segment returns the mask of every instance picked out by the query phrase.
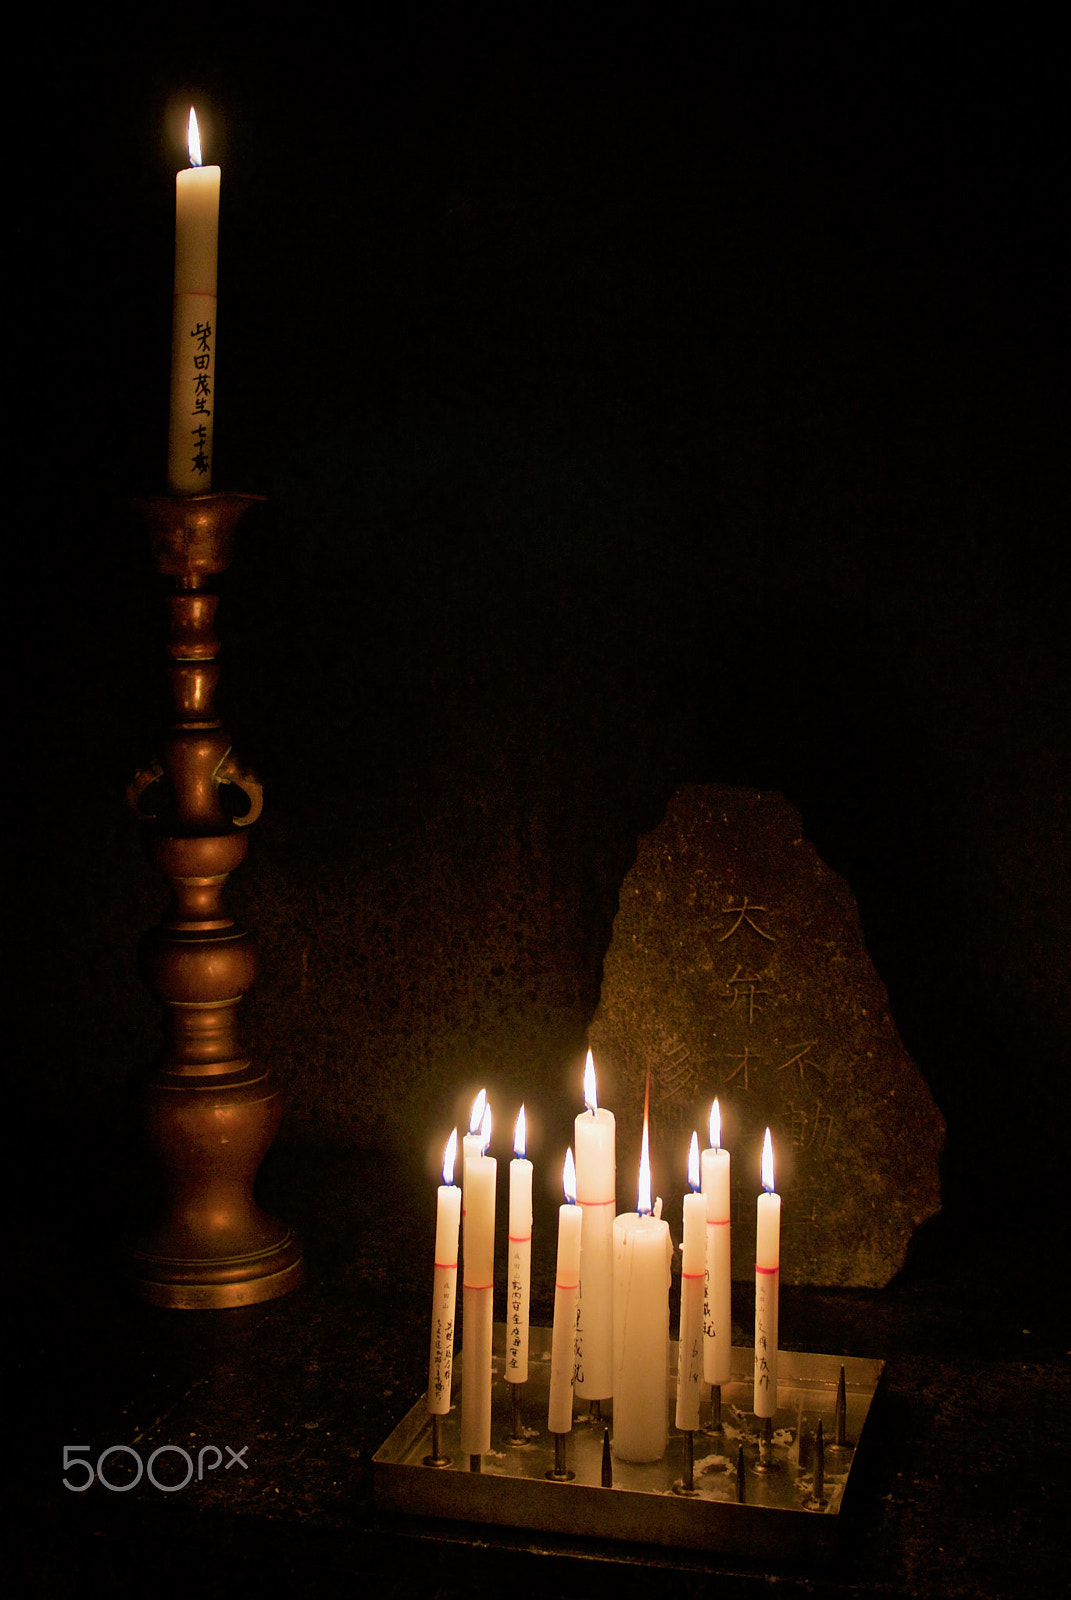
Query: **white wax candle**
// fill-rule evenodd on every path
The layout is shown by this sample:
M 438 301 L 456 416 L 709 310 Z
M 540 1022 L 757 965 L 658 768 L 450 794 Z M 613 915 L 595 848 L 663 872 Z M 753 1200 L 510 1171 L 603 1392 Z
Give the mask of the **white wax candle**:
M 427 1405 L 429 1413 L 445 1415 L 450 1409 L 457 1277 L 459 1229 L 461 1212 L 461 1189 L 452 1183 L 457 1145 L 457 1131 L 455 1127 L 447 1144 L 443 1166 L 443 1184 L 438 1188 L 435 1245 L 432 1318 Z
M 526 1143 L 525 1111 L 522 1103 L 515 1128 L 515 1157 L 510 1164 L 508 1244 L 508 1282 L 506 1316 L 506 1343 L 505 1378 L 507 1382 L 522 1383 L 528 1379 L 529 1347 L 529 1314 L 533 1209 L 532 1204 L 533 1166 L 525 1157 Z
M 220 167 L 202 166 L 196 118 L 191 108 L 189 133 L 191 166 L 176 175 L 176 231 L 168 476 L 168 492 L 177 495 L 204 493 L 211 489 L 215 376 L 218 226 Z
M 702 1188 L 707 1205 L 706 1294 L 704 1352 L 704 1377 L 709 1384 L 727 1385 L 732 1379 L 730 1154 L 721 1147 L 720 1104 L 714 1099 L 710 1120 L 710 1147 L 702 1153 Z
M 652 1214 L 647 1115 L 645 1107 L 641 1152 L 639 1210 L 616 1218 L 613 1227 L 614 1258 L 613 1391 L 613 1448 L 616 1456 L 628 1462 L 651 1462 L 664 1456 L 668 1438 L 667 1395 L 669 1351 L 669 1295 L 672 1246 L 667 1223 Z
M 706 1277 L 707 1210 L 706 1198 L 700 1191 L 685 1195 L 683 1206 L 681 1307 L 679 1324 L 678 1375 L 675 1420 L 677 1429 L 694 1431 L 699 1428 L 701 1384 L 704 1370 L 703 1306 Z M 689 1153 L 688 1174 L 693 1190 L 698 1190 L 700 1178 L 697 1135 L 693 1132 Z
M 576 1310 L 582 1255 L 582 1213 L 575 1201 L 575 1170 L 573 1156 L 570 1149 L 567 1154 L 563 1179 L 567 1200 L 559 1209 L 558 1245 L 553 1322 L 548 1428 L 552 1433 L 568 1433 L 572 1427 L 573 1395 L 576 1361 Z
M 463 1224 L 463 1344 L 462 1363 L 461 1450 L 468 1455 L 483 1454 L 490 1448 L 491 1420 L 493 1270 L 497 1161 L 484 1154 L 491 1135 L 491 1112 L 487 1106 L 482 1125 L 481 1153 L 465 1161 Z
M 780 1195 L 775 1194 L 771 1135 L 767 1128 L 764 1141 L 762 1160 L 762 1180 L 765 1192 L 757 1199 L 755 1343 L 754 1362 L 754 1409 L 756 1416 L 766 1418 L 775 1416 L 777 1404 L 778 1316 Z
M 614 1114 L 598 1105 L 593 1055 L 587 1051 L 584 1086 L 585 1110 L 576 1117 L 574 1127 L 577 1198 L 583 1215 L 580 1289 L 577 1330 L 577 1395 L 590 1400 L 600 1400 L 613 1394 L 613 1225 L 616 1209 L 616 1126 Z

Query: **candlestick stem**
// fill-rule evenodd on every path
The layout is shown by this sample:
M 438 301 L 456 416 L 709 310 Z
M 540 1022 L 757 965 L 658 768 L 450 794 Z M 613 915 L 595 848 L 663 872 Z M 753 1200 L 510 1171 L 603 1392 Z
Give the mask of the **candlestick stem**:
M 431 1467 L 442 1468 L 449 1465 L 451 1458 L 445 1455 L 442 1448 L 442 1415 L 435 1413 L 431 1413 L 431 1452 L 423 1458 L 424 1464 Z
M 843 1365 L 840 1370 L 835 1406 L 834 1433 L 834 1440 L 825 1447 L 833 1452 L 846 1452 L 849 1448 L 846 1436 L 846 1393 L 845 1370 Z
M 303 1281 L 301 1244 L 287 1226 L 262 1212 L 253 1199 L 253 1181 L 282 1119 L 282 1099 L 270 1070 L 245 1053 L 238 1032 L 238 1006 L 256 974 L 253 940 L 227 913 L 222 900 L 227 878 L 246 856 L 246 828 L 261 813 L 261 784 L 237 759 L 212 703 L 218 675 L 213 578 L 230 565 L 236 524 L 255 496 L 216 494 L 144 499 L 134 505 L 147 521 L 155 567 L 168 584 L 168 666 L 173 716 L 160 741 L 159 756 L 139 772 L 127 790 L 130 803 L 146 829 L 146 852 L 169 883 L 173 900 L 164 920 L 141 941 L 139 958 L 143 979 L 163 1005 L 164 1047 L 136 1085 L 140 1132 L 151 1158 L 155 1193 L 124 1238 L 119 1265 L 134 1295 L 158 1307 L 213 1309 L 248 1305 L 284 1294 Z
M 772 1437 L 773 1429 L 773 1419 L 768 1417 L 757 1419 L 761 1424 L 759 1432 L 759 1457 L 752 1470 L 758 1473 L 766 1473 L 776 1469 L 777 1463 L 774 1457 Z
M 471 1453 L 469 1457 L 469 1471 L 475 1473 L 480 1473 L 482 1470 L 482 1456 L 478 1453 Z
M 604 1426 L 604 1435 L 601 1464 L 601 1486 L 610 1489 L 613 1485 L 613 1469 L 609 1430 L 608 1426 Z
M 693 1496 L 696 1492 L 694 1484 L 694 1435 L 693 1430 L 687 1429 L 682 1431 L 683 1447 L 683 1463 L 681 1480 L 673 1485 L 674 1493 Z
M 524 1386 L 519 1383 L 509 1384 L 511 1412 L 511 1432 L 510 1443 L 515 1446 L 522 1446 L 528 1442 L 524 1431 L 521 1414 L 521 1392 Z
M 574 1473 L 567 1468 L 566 1446 L 569 1434 L 556 1432 L 553 1434 L 555 1458 L 553 1469 L 547 1472 L 546 1476 L 549 1480 L 561 1482 L 570 1481 L 574 1478 Z
M 719 1434 L 723 1431 L 722 1416 L 722 1389 L 721 1384 L 711 1384 L 710 1413 L 706 1431 L 713 1435 Z
M 595 1399 L 590 1402 L 588 1419 L 590 1424 L 594 1426 L 601 1424 L 602 1418 L 601 1399 Z
M 746 1504 L 746 1466 L 743 1445 L 738 1448 L 736 1468 L 737 1468 L 737 1503 Z
M 824 1501 L 824 1435 L 822 1423 L 820 1419 L 817 1426 L 814 1445 L 813 1488 L 813 1497 L 815 1501 L 820 1502 Z

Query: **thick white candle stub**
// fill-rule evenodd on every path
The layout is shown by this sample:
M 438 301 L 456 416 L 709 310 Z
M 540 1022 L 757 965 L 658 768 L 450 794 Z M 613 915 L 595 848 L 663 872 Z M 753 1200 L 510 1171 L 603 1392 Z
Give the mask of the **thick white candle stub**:
M 576 1341 L 576 1307 L 579 1290 L 582 1253 L 582 1214 L 576 1202 L 576 1182 L 573 1152 L 567 1151 L 562 1183 L 568 1201 L 560 1207 L 553 1321 L 548 1428 L 553 1434 L 571 1432 L 577 1348 Z
M 508 1281 L 507 1288 L 505 1377 L 507 1382 L 520 1383 L 527 1381 L 529 1360 L 529 1315 L 533 1210 L 532 1205 L 533 1166 L 526 1156 L 526 1125 L 525 1110 L 522 1103 L 516 1124 L 514 1142 L 515 1157 L 510 1164 L 508 1236 Z
M 576 1393 L 591 1401 L 611 1397 L 613 1390 L 613 1224 L 616 1211 L 616 1125 L 613 1113 L 598 1105 L 594 1062 L 589 1049 L 586 1060 L 584 1084 L 585 1111 L 576 1116 L 574 1129 L 577 1199 L 583 1215 L 580 1290 L 577 1327 L 577 1366 Z
M 688 1180 L 693 1192 L 685 1195 L 683 1207 L 681 1308 L 680 1313 L 678 1355 L 678 1376 L 675 1421 L 677 1429 L 695 1431 L 699 1426 L 701 1389 L 704 1369 L 703 1309 L 706 1280 L 706 1242 L 707 1230 L 706 1197 L 700 1191 L 700 1164 L 697 1136 L 693 1131 L 688 1158 Z
M 613 1226 L 614 1255 L 613 1260 L 614 1286 L 613 1451 L 620 1460 L 639 1463 L 659 1460 L 665 1453 L 668 1437 L 669 1302 L 672 1245 L 667 1223 L 652 1214 L 647 1122 L 645 1114 L 641 1154 L 639 1211 L 617 1217 Z
M 779 1263 L 779 1234 L 781 1199 L 775 1192 L 771 1135 L 767 1128 L 764 1141 L 762 1160 L 762 1181 L 764 1189 L 757 1202 L 755 1341 L 754 1360 L 754 1415 L 764 1418 L 775 1416 L 777 1405 Z
M 701 1185 L 707 1208 L 706 1287 L 704 1353 L 704 1378 L 710 1384 L 727 1385 L 732 1377 L 730 1154 L 721 1147 L 721 1122 L 719 1101 L 714 1099 L 710 1117 L 710 1147 L 703 1152 L 701 1162 Z
M 497 1161 L 485 1153 L 491 1137 L 491 1111 L 487 1106 L 481 1127 L 481 1152 L 465 1161 L 463 1232 L 463 1335 L 461 1423 L 461 1450 L 470 1455 L 484 1454 L 490 1447 L 491 1421 L 493 1273 Z
M 447 1144 L 443 1165 L 443 1183 L 437 1191 L 437 1202 L 431 1335 L 427 1402 L 429 1414 L 445 1415 L 450 1408 L 454 1338 L 459 1231 L 461 1212 L 461 1190 L 453 1182 L 458 1133 L 455 1127 Z
M 176 230 L 168 474 L 168 492 L 177 495 L 205 493 L 211 490 L 214 410 L 217 306 L 217 268 L 220 167 L 202 165 L 196 117 L 191 107 L 189 130 L 190 166 L 176 175 Z

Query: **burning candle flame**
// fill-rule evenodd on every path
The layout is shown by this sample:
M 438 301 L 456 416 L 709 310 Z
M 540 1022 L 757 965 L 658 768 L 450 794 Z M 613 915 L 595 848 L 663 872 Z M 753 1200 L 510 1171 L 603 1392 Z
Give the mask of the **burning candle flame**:
M 769 1127 L 765 1133 L 761 1162 L 761 1180 L 763 1189 L 769 1193 L 773 1193 L 775 1188 L 772 1143 Z
M 721 1148 L 721 1117 L 719 1101 L 716 1097 L 712 1104 L 709 1122 L 709 1128 L 710 1148 L 717 1150 Z
M 481 1149 L 481 1155 L 486 1155 L 491 1141 L 492 1125 L 492 1117 L 490 1105 L 486 1105 L 480 1127 Z
M 198 125 L 194 109 L 191 106 L 188 125 L 188 146 L 190 166 L 200 167 L 202 163 L 202 157 Z
M 587 1053 L 584 1078 L 584 1096 L 585 1106 L 594 1114 L 598 1109 L 596 1079 L 592 1053 L 589 1048 Z
M 526 1120 L 524 1103 L 520 1108 L 515 1126 L 514 1153 L 517 1158 L 524 1159 L 526 1151 Z
M 687 1174 L 690 1187 L 693 1192 L 699 1192 L 701 1182 L 698 1140 L 697 1133 L 693 1130 L 689 1149 Z
M 563 1173 L 563 1187 L 567 1201 L 571 1204 L 576 1204 L 576 1179 L 574 1159 L 571 1147 L 568 1147 L 565 1159 Z
M 443 1165 L 443 1181 L 445 1185 L 452 1186 L 454 1182 L 454 1172 L 458 1138 L 457 1129 L 455 1126 L 448 1140 L 445 1150 Z
M 473 1104 L 469 1125 L 469 1133 L 475 1135 L 480 1131 L 486 1104 L 486 1091 L 482 1088 Z
M 641 1214 L 651 1214 L 652 1208 L 648 1126 L 649 1118 L 649 1078 L 645 1088 L 645 1101 L 639 1172 L 639 1193 L 637 1210 Z

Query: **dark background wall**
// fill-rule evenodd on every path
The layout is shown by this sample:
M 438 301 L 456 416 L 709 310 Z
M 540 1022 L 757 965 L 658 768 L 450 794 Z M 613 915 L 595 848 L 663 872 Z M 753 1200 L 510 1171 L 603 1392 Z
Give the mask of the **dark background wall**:
M 780 789 L 796 803 L 821 854 L 851 881 L 898 1026 L 947 1119 L 946 1222 L 997 1212 L 1018 1240 L 1055 1173 L 1040 1148 L 1065 1108 L 1068 1059 L 1066 533 L 1056 279 L 1059 214 L 1056 53 L 1042 36 L 965 37 L 942 7 L 918 24 L 815 21 L 805 36 L 675 22 L 541 31 L 536 15 L 489 31 L 431 8 L 335 33 L 308 11 L 284 25 L 192 19 L 187 38 L 130 37 L 105 15 L 29 48 L 18 109 L 11 258 L 14 695 L 11 931 L 17 957 L 15 1007 L 32 1040 L 10 1063 L 24 1100 L 16 1132 L 61 1127 L 57 1157 L 33 1157 L 45 1209 L 95 1201 L 122 1170 L 113 1135 L 122 1086 L 154 1047 L 155 1014 L 134 973 L 136 941 L 163 904 L 121 796 L 162 715 L 161 626 L 143 537 L 122 502 L 164 480 L 175 169 L 191 98 L 222 176 L 216 486 L 263 491 L 224 589 L 222 710 L 268 796 L 232 901 L 257 933 L 264 961 L 249 1024 L 287 1086 L 290 1137 L 390 1145 L 398 1129 L 375 1111 L 389 1082 L 436 1144 L 476 1086 L 543 1099 L 549 1133 L 565 1122 L 623 872 L 677 783 L 705 779 Z

